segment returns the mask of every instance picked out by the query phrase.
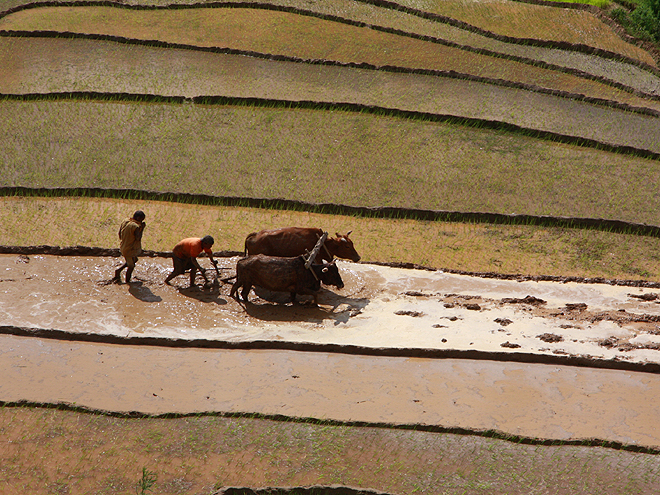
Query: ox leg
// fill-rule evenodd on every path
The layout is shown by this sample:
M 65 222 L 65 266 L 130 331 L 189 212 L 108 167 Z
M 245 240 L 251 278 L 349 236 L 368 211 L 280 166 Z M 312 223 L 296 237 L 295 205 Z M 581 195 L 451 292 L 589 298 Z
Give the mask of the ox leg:
M 236 298 L 238 288 L 242 285 L 238 278 L 237 279 L 232 286 L 230 293 L 230 297 Z
M 242 298 L 245 302 L 249 302 L 248 299 L 249 293 L 252 288 L 252 285 L 248 284 L 246 284 L 241 292 L 241 296 Z

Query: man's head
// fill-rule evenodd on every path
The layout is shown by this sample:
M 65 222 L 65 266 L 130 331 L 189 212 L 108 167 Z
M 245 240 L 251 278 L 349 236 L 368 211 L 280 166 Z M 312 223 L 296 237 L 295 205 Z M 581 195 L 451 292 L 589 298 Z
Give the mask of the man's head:
M 214 242 L 213 236 L 207 235 L 201 239 L 202 245 L 207 247 L 209 248 L 213 246 Z
M 137 210 L 133 215 L 133 219 L 134 219 L 139 222 L 142 222 L 145 218 L 145 214 L 143 211 L 139 210 Z

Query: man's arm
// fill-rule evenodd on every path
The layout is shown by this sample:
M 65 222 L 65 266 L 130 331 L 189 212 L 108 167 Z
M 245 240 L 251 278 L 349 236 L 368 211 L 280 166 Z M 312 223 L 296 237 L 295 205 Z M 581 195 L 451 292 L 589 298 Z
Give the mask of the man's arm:
M 194 257 L 190 258 L 193 265 L 202 273 L 206 272 L 205 271 L 205 269 L 200 266 L 196 258 L 197 257 Z
M 135 239 L 139 241 L 141 241 L 143 232 L 146 225 L 145 221 L 144 223 L 143 221 L 135 231 Z
M 213 257 L 213 252 L 211 248 L 204 250 L 209 258 L 211 263 L 214 265 L 212 266 L 217 266 L 217 262 Z

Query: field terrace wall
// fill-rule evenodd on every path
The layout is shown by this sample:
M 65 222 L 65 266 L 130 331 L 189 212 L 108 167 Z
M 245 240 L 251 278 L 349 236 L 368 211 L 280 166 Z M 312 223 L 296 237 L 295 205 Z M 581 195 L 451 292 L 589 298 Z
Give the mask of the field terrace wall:
M 48 188 L 0 187 L 0 196 L 47 197 L 119 198 L 123 199 L 161 201 L 210 206 L 229 206 L 300 211 L 371 218 L 404 218 L 417 220 L 514 225 L 533 225 L 558 228 L 590 229 L 660 238 L 660 226 L 614 220 L 591 218 L 547 216 L 430 210 L 392 207 L 360 207 L 328 203 L 310 203 L 296 200 L 240 197 L 224 197 L 199 194 L 100 188 Z M 432 270 L 441 269 L 448 273 L 503 280 L 591 283 L 646 288 L 660 288 L 660 282 L 637 280 L 626 280 L 598 277 L 594 278 L 569 276 L 508 274 L 493 272 L 473 272 L 441 267 L 431 267 L 405 262 L 369 262 L 373 264 L 398 268 Z M 75 256 L 99 256 L 120 257 L 118 248 L 78 246 L 12 246 L 0 245 L 0 254 Z M 171 252 L 144 250 L 143 257 L 171 257 Z M 213 254 L 218 257 L 243 256 L 243 251 L 218 251 Z
M 591 97 L 583 94 L 548 88 L 520 82 L 474 75 L 450 70 L 441 70 L 403 67 L 392 65 L 376 65 L 365 62 L 357 63 L 318 59 L 305 59 L 297 57 L 222 47 L 202 47 L 193 45 L 152 40 L 138 40 L 119 36 L 47 31 L 0 31 L 0 36 L 7 37 L 68 39 L 82 39 L 100 41 L 108 41 L 125 44 L 149 47 L 189 50 L 222 54 L 239 55 L 267 60 L 315 65 L 320 65 L 380 71 L 384 72 L 425 75 L 476 82 L 540 93 L 646 115 L 660 117 L 660 110 L 632 105 L 602 98 Z M 545 69 L 556 71 L 597 82 L 609 86 L 650 101 L 660 102 L 660 95 L 643 91 L 631 86 L 577 69 L 564 67 L 529 58 L 502 54 L 498 52 L 462 45 L 437 38 L 404 34 L 414 38 L 484 55 L 520 62 Z M 392 33 L 399 35 L 403 33 Z
M 653 362 L 631 362 L 618 359 L 598 358 L 591 356 L 519 352 L 403 347 L 374 347 L 346 344 L 335 344 L 270 340 L 230 341 L 222 340 L 172 338 L 160 337 L 126 337 L 118 335 L 78 332 L 74 333 L 64 330 L 0 325 L 0 335 L 7 335 L 61 341 L 115 345 L 150 346 L 177 349 L 261 350 L 271 350 L 338 354 L 362 356 L 436 359 L 482 360 L 500 362 L 541 364 L 639 372 L 655 374 L 660 374 L 660 364 Z
M 306 417 L 292 417 L 279 414 L 275 415 L 258 413 L 224 412 L 184 414 L 179 413 L 147 414 L 136 411 L 122 412 L 107 410 L 93 409 L 76 404 L 62 403 L 47 403 L 21 400 L 13 402 L 0 401 L 0 407 L 21 407 L 62 410 L 85 414 L 100 415 L 116 418 L 128 418 L 132 419 L 149 418 L 155 419 L 162 418 L 166 419 L 204 416 L 230 418 L 244 418 L 327 426 L 379 428 L 394 430 L 408 430 L 435 433 L 445 433 L 459 435 L 476 436 L 501 440 L 523 445 L 554 446 L 568 446 L 597 447 L 656 455 L 660 454 L 660 449 L 649 447 L 596 438 L 559 440 L 521 436 L 490 429 L 470 429 L 458 427 L 447 427 L 425 424 L 375 423 L 360 421 L 344 421 Z M 259 488 L 237 487 L 225 487 L 220 490 L 295 490 L 318 487 L 352 489 L 351 487 L 338 485 L 313 485 L 305 487 L 269 487 Z M 366 494 L 371 495 L 384 493 L 366 489 Z M 229 495 L 230 492 L 219 492 L 214 492 L 214 495 Z M 257 495 L 263 495 L 264 492 L 257 492 Z M 308 495 L 317 495 L 315 491 Z M 247 494 L 252 495 L 252 492 L 248 491 Z
M 281 198 L 261 198 L 216 196 L 178 192 L 149 191 L 129 189 L 81 188 L 36 188 L 16 186 L 12 187 L 0 187 L 0 196 L 56 197 L 112 198 L 161 201 L 212 206 L 228 206 L 302 211 L 336 215 L 357 216 L 368 218 L 403 218 L 417 220 L 514 225 L 533 225 L 551 227 L 590 229 L 619 233 L 656 237 L 660 237 L 660 226 L 608 219 L 518 214 L 506 214 L 482 212 L 468 212 L 437 210 L 429 210 L 395 207 L 365 207 L 328 203 L 312 203 Z M 116 254 L 98 254 L 114 256 Z
M 375 29 L 387 29 L 339 17 L 277 3 L 250 1 L 195 3 L 173 3 L 166 5 L 127 3 L 121 3 L 105 0 L 96 1 L 92 0 L 81 0 L 79 1 L 51 1 L 20 3 L 0 13 L 0 17 L 22 10 L 41 7 L 58 6 L 109 6 L 128 9 L 147 10 L 233 7 L 231 8 L 254 8 L 274 10 L 312 16 L 327 20 L 350 23 L 357 26 L 368 27 Z M 505 42 L 566 50 L 572 50 L 628 62 L 660 74 L 657 68 L 638 60 L 613 52 L 582 44 L 506 36 L 497 34 L 462 21 L 445 16 L 405 6 L 397 3 L 384 0 L 355 0 L 360 2 L 380 7 L 399 11 L 409 14 L 447 24 Z M 560 8 L 569 8 L 587 11 L 595 15 L 600 14 L 600 9 L 591 6 L 561 2 L 525 1 L 529 3 Z M 608 19 L 608 25 L 615 22 L 601 14 L 600 19 Z
M 65 92 L 17 94 L 0 94 L 0 100 L 28 101 L 43 100 L 92 100 L 170 104 L 192 103 L 204 105 L 238 105 L 263 106 L 271 108 L 282 108 L 344 111 L 382 115 L 436 122 L 443 122 L 476 127 L 522 133 L 527 136 L 562 143 L 594 148 L 603 151 L 634 155 L 639 157 L 660 160 L 660 151 L 625 145 L 608 143 L 591 138 L 536 129 L 498 120 L 458 116 L 456 115 L 406 110 L 359 103 L 304 100 L 287 100 L 251 97 L 205 96 L 188 97 L 180 96 L 165 96 L 154 94 L 119 93 L 105 92 L 69 91 Z
M 511 274 L 492 272 L 478 272 L 425 266 L 409 262 L 387 262 L 369 261 L 365 263 L 396 268 L 435 271 L 440 269 L 444 272 L 459 275 L 501 280 L 514 280 L 518 282 L 530 281 L 539 282 L 577 283 L 590 284 L 606 284 L 610 285 L 654 289 L 660 288 L 660 282 L 641 280 L 627 280 L 598 277 L 591 277 L 540 275 Z M 121 253 L 118 248 L 110 248 L 83 246 L 53 246 L 49 245 L 21 246 L 0 245 L 0 254 L 37 255 L 99 257 L 120 257 Z M 172 251 L 163 251 L 143 250 L 141 256 L 155 258 L 155 257 L 172 258 Z M 213 252 L 215 257 L 228 257 L 243 256 L 244 252 L 240 251 L 222 250 Z M 651 321 L 647 318 L 642 321 Z
M 311 485 L 313 486 L 295 487 L 267 488 L 262 488 L 256 489 L 244 487 L 225 487 L 213 493 L 213 495 L 389 495 L 388 493 L 374 490 L 348 487 L 339 485 Z
M 647 97 L 659 96 L 640 91 L 600 75 L 591 74 L 582 70 L 545 62 L 534 58 L 518 56 L 458 43 L 445 39 L 367 23 L 337 16 L 280 4 L 253 2 L 236 2 L 180 4 L 173 4 L 165 6 L 149 5 L 132 5 L 106 1 L 93 1 L 83 0 L 76 2 L 38 2 L 21 5 L 0 13 L 0 18 L 19 11 L 42 7 L 59 6 L 105 6 L 135 10 L 178 10 L 198 8 L 238 8 L 268 10 L 296 14 L 358 27 L 366 27 L 373 30 L 442 45 L 489 56 L 510 60 L 565 73 L 600 82 L 636 94 Z M 396 10 L 425 19 L 453 26 L 459 29 L 513 45 L 541 47 L 566 51 L 572 51 L 618 61 L 636 67 L 660 77 L 660 70 L 656 67 L 639 60 L 585 45 L 502 36 L 450 18 L 412 9 L 387 2 L 366 2 L 377 6 Z M 0 31 L 0 36 L 49 36 L 55 33 L 34 31 Z M 207 49 L 201 47 L 179 44 L 150 42 L 149 46 L 172 47 L 194 49 Z M 127 43 L 128 39 L 118 37 L 78 34 L 89 39 L 101 39 Z M 278 60 L 271 55 L 252 52 L 231 52 L 221 51 L 221 53 L 237 53 L 253 56 L 261 56 Z M 56 33 L 57 37 L 73 36 L 75 33 Z M 132 41 L 147 45 L 147 42 Z M 309 63 L 315 61 L 299 60 Z M 381 70 L 387 70 L 388 65 Z

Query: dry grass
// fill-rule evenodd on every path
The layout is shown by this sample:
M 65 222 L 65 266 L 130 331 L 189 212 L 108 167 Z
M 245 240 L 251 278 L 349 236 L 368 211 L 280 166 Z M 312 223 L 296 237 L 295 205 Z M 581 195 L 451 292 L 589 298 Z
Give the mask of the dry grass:
M 169 251 L 181 238 L 211 234 L 216 240 L 215 250 L 242 251 L 245 236 L 252 231 L 291 225 L 320 227 L 332 233 L 354 231 L 351 236 L 365 261 L 410 262 L 426 266 L 468 271 L 656 280 L 660 279 L 660 239 L 587 230 L 536 227 L 374 219 L 285 211 L 174 204 L 160 202 L 88 199 L 0 198 L 0 219 L 4 232 L 1 243 L 12 245 L 81 245 L 107 247 L 117 247 L 117 230 L 119 223 L 136 209 L 146 211 L 148 224 L 143 243 L 145 249 Z
M 282 12 L 246 9 L 200 9 L 165 11 L 133 11 L 108 7 L 48 7 L 18 12 L 0 20 L 0 29 L 17 30 L 43 30 L 111 35 L 144 40 L 156 40 L 207 47 L 226 47 L 263 53 L 274 53 L 306 59 L 322 59 L 348 63 L 367 63 L 378 66 L 389 65 L 409 68 L 451 71 L 483 77 L 511 81 L 645 107 L 660 107 L 652 101 L 643 99 L 597 82 L 550 70 L 504 59 L 482 55 L 445 46 L 315 18 Z M 32 80 L 40 71 L 18 71 L 22 76 L 4 91 L 17 87 L 23 92 L 44 91 L 56 91 L 58 87 L 66 88 L 66 70 L 59 77 L 56 69 L 51 69 L 51 88 L 35 87 Z M 16 55 L 16 48 L 5 42 L 0 54 L 0 62 L 6 67 L 12 67 L 11 62 Z M 79 50 L 72 46 L 70 58 L 76 59 Z M 106 75 L 112 92 L 111 75 Z M 26 47 L 22 47 L 20 53 L 26 53 Z
M 454 18 L 498 34 L 521 38 L 542 39 L 583 44 L 610 51 L 643 61 L 652 65 L 656 65 L 648 53 L 641 49 L 624 41 L 609 27 L 592 14 L 584 11 L 536 5 L 513 1 L 501 0 L 482 2 L 468 2 L 456 0 L 438 2 L 431 0 L 396 0 L 400 4 Z
M 335 483 L 380 490 L 402 495 L 415 493 L 434 494 L 592 494 L 656 493 L 660 488 L 660 466 L 656 456 L 594 447 L 522 445 L 490 438 L 408 431 L 282 422 L 258 419 L 205 416 L 173 419 L 127 419 L 47 409 L 5 407 L 0 409 L 0 485 L 6 494 L 132 494 L 144 468 L 158 475 L 153 494 L 209 494 L 221 486 L 288 486 Z
M 360 206 L 395 206 L 427 209 L 605 218 L 657 224 L 657 212 L 660 208 L 658 161 L 542 141 L 510 133 L 356 113 L 238 107 L 80 102 L 5 102 L 0 103 L 0 120 L 6 124 L 0 131 L 0 183 L 6 185 L 44 187 L 99 187 L 198 193 L 222 196 L 284 198 L 320 203 L 327 202 Z
M 424 11 L 443 15 L 466 22 L 482 29 L 513 37 L 550 40 L 584 44 L 611 51 L 656 65 L 647 52 L 622 40 L 615 32 L 592 14 L 577 10 L 562 9 L 553 7 L 533 5 L 509 1 L 483 2 L 471 2 L 455 1 L 436 2 L 428 0 L 398 0 L 399 4 Z M 365 10 L 372 12 L 369 22 L 377 23 L 381 17 L 390 18 L 388 14 L 380 12 L 387 10 L 337 1 L 331 6 L 321 5 L 313 7 L 329 13 L 346 17 L 360 19 Z M 147 1 L 137 0 L 130 4 L 145 5 L 188 4 L 187 0 Z M 276 0 L 272 3 L 310 9 L 309 3 L 302 0 Z M 4 10 L 26 2 L 13 0 L 0 0 L 0 10 Z M 254 3 L 246 0 L 245 4 Z M 408 21 L 414 25 L 414 21 Z

